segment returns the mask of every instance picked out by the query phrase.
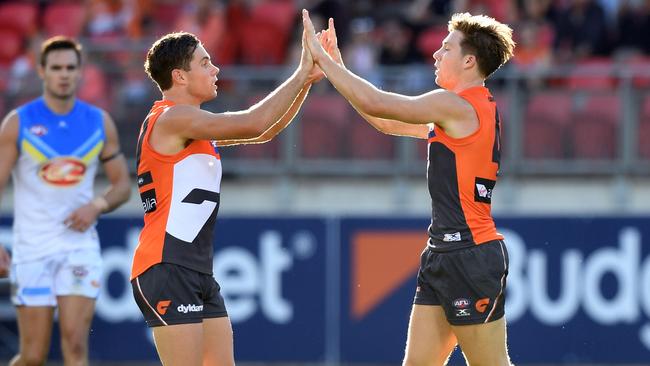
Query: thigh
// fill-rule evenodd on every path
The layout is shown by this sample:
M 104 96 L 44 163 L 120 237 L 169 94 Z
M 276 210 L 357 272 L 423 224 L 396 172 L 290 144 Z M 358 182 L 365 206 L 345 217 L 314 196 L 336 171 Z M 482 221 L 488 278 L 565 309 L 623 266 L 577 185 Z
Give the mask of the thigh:
M 69 252 L 64 254 L 55 272 L 54 283 L 55 296 L 81 296 L 93 299 L 97 298 L 99 294 L 102 272 L 102 261 L 101 256 L 98 250 L 88 249 L 82 249 Z
M 190 324 L 179 324 L 166 326 L 154 327 L 153 330 L 154 339 L 156 348 L 161 361 L 164 366 L 198 366 L 202 365 L 203 351 L 203 326 L 200 322 Z
M 45 359 L 49 350 L 54 311 L 54 307 L 48 307 L 38 306 L 34 307 L 28 306 L 17 306 L 17 320 L 19 333 L 20 349 L 21 354 L 26 355 L 30 355 L 39 358 Z
M 456 339 L 446 318 L 444 311 L 440 306 L 422 305 L 413 305 L 408 331 L 408 335 L 405 356 L 404 365 L 440 365 L 444 364 L 453 350 L 456 344 Z
M 72 341 L 86 343 L 95 308 L 95 300 L 87 297 L 79 296 L 61 296 L 57 298 L 58 304 L 59 324 L 63 341 Z
M 503 317 L 495 321 L 482 324 L 455 326 L 451 326 L 468 364 L 472 366 L 479 366 L 483 365 L 490 366 L 508 366 L 510 363 L 506 343 L 506 325 L 505 318 Z
M 229 366 L 234 365 L 233 338 L 233 334 L 231 324 L 228 317 L 204 319 L 203 324 L 204 335 L 203 342 L 203 364 L 208 365 Z

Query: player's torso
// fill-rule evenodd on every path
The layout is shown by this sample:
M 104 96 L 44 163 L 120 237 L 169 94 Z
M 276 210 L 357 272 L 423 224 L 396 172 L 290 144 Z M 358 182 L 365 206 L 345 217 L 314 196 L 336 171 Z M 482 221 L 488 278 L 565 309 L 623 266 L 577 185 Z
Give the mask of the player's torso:
M 98 241 L 93 227 L 85 233 L 79 233 L 68 229 L 62 222 L 72 211 L 92 200 L 94 179 L 97 171 L 99 157 L 105 142 L 102 111 L 97 108 L 77 100 L 70 112 L 64 115 L 55 114 L 47 106 L 42 97 L 26 104 L 18 109 L 19 125 L 19 132 L 17 144 L 19 155 L 12 174 L 15 194 L 14 235 L 18 259 L 31 257 L 23 247 L 32 247 L 30 251 L 41 255 L 79 246 L 91 246 Z
M 467 137 L 456 139 L 450 137 L 437 127 L 431 130 L 429 136 L 427 177 L 429 190 L 432 200 L 432 221 L 429 231 L 429 244 L 441 250 L 458 249 L 502 238 L 496 231 L 490 210 L 492 192 L 496 183 L 500 160 L 500 143 L 499 139 L 500 123 L 495 103 L 488 90 L 482 86 L 464 91 L 458 94 L 467 100 L 476 111 L 479 121 L 479 129 Z
M 213 231 L 220 200 L 220 185 L 222 173 L 220 156 L 216 145 L 207 140 L 195 140 L 176 155 L 163 155 L 156 152 L 149 143 L 149 134 L 154 127 L 158 117 L 169 104 L 158 102 L 143 125 L 138 145 L 138 174 L 137 181 L 143 206 L 145 223 L 134 259 L 132 276 L 136 276 L 152 265 L 162 262 L 178 264 L 205 273 L 212 273 L 213 241 Z

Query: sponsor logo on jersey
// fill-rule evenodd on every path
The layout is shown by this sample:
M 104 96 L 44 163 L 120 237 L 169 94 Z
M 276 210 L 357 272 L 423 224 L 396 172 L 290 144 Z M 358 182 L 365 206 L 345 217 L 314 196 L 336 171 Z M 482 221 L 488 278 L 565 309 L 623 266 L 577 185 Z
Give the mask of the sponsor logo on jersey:
M 46 182 L 52 185 L 59 186 L 73 186 L 79 183 L 84 178 L 87 168 L 83 161 L 70 157 L 62 157 L 53 159 L 43 164 L 40 168 L 38 172 L 39 177 Z
M 140 193 L 142 194 L 141 195 L 141 200 L 143 209 L 145 213 L 149 213 L 155 211 L 157 207 L 157 202 L 155 189 L 151 189 Z
M 48 129 L 43 125 L 34 125 L 29 128 L 29 132 L 34 135 L 40 137 L 45 135 L 48 133 Z
M 492 192 L 496 184 L 496 181 L 477 177 L 475 180 L 475 187 L 474 191 L 475 195 L 475 202 L 481 202 L 490 204 L 491 202 Z

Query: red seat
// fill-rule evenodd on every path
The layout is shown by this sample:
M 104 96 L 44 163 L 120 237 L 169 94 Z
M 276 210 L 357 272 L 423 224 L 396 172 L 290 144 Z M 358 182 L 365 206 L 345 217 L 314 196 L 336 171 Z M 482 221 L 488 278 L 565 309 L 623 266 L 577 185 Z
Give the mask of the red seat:
M 240 30 L 240 49 L 243 63 L 253 65 L 276 65 L 284 62 L 288 33 L 283 30 L 272 22 L 256 19 L 249 19 L 246 23 Z
M 86 18 L 86 11 L 83 3 L 69 2 L 71 3 L 55 3 L 47 7 L 44 15 L 43 22 L 44 29 L 47 36 L 63 35 L 70 37 L 78 37 L 81 33 L 85 24 Z
M 0 23 L 3 28 L 12 28 L 26 36 L 32 35 L 37 30 L 37 17 L 38 11 L 36 3 L 18 2 L 10 2 L 6 3 L 0 4 Z
M 288 34 L 297 18 L 298 13 L 292 1 L 272 0 L 265 0 L 252 7 L 251 12 L 251 18 L 254 19 L 265 20 L 279 27 L 284 32 Z
M 336 158 L 343 157 L 343 148 L 346 135 L 350 123 L 346 100 L 338 95 L 315 95 L 308 98 L 303 106 L 303 110 L 300 122 L 301 136 L 301 156 L 308 158 Z
M 585 100 L 576 104 L 576 108 L 574 112 L 574 120 L 572 124 L 572 136 L 574 157 L 578 158 L 597 159 L 612 159 L 616 157 L 617 153 L 617 144 L 618 128 L 620 116 L 620 102 L 618 96 L 614 94 L 600 94 L 587 96 Z
M 21 34 L 17 31 L 13 29 L 9 28 L 0 28 L 0 39 L 2 39 L 2 45 L 0 48 L 0 66 L 4 66 L 7 67 L 12 64 L 15 59 L 19 56 L 22 50 L 23 46 L 23 39 Z
M 366 121 L 355 111 L 349 106 L 348 120 L 349 118 L 349 127 L 347 128 L 349 153 L 352 158 L 367 159 L 371 160 L 376 159 L 382 159 L 387 160 L 394 157 L 394 145 L 395 137 L 387 135 L 378 131 Z
M 612 60 L 608 58 L 592 58 L 577 63 L 575 67 L 571 72 L 567 80 L 569 88 L 573 89 L 604 90 L 611 90 L 616 85 L 616 79 L 612 76 L 614 73 L 614 64 Z
M 571 121 L 572 103 L 571 95 L 566 93 L 550 92 L 543 92 L 532 96 L 526 108 L 524 119 L 524 156 L 528 158 L 543 158 L 558 159 L 564 157 L 566 130 Z
M 642 104 L 641 109 L 639 116 L 638 145 L 638 152 L 640 158 L 646 160 L 650 160 L 650 95 L 647 95 L 644 99 Z

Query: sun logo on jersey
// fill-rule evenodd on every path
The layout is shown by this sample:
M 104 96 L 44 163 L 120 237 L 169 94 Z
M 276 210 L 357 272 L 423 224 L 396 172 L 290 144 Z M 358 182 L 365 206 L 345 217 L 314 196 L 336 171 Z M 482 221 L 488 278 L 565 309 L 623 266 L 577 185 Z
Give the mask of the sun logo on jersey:
M 84 162 L 72 157 L 63 157 L 50 160 L 41 165 L 38 174 L 41 179 L 47 183 L 57 186 L 69 187 L 77 184 L 84 178 L 87 168 Z
M 34 125 L 29 128 L 29 132 L 34 135 L 40 137 L 46 135 L 48 132 L 48 128 L 43 125 Z

